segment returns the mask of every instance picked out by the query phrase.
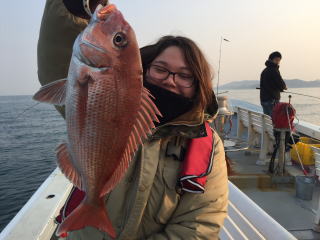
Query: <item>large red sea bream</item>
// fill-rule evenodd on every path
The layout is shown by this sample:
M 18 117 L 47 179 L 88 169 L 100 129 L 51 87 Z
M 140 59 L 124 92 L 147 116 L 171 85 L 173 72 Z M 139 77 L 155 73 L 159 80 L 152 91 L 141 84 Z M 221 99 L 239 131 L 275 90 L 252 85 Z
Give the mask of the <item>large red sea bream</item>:
M 57 157 L 58 165 L 67 178 L 76 186 L 85 192 L 86 196 L 82 202 L 63 222 L 60 226 L 57 233 L 59 234 L 89 226 L 95 227 L 106 232 L 112 237 L 116 235 L 105 209 L 104 196 L 113 189 L 123 176 L 135 151 L 154 126 L 153 121 L 157 121 L 156 114 L 160 114 L 150 98 L 149 92 L 143 87 L 141 62 L 139 50 L 135 35 L 133 30 L 113 4 L 104 7 L 98 6 L 88 26 L 78 37 L 74 43 L 73 52 L 67 79 L 59 80 L 44 86 L 34 95 L 34 99 L 43 102 L 59 105 L 65 105 L 68 140 L 57 148 Z

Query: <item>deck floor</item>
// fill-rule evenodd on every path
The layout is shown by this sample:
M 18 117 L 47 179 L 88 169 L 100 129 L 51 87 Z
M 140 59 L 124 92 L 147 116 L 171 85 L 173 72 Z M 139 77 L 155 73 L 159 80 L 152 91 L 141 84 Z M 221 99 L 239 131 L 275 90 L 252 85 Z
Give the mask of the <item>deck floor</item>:
M 249 154 L 243 151 L 238 152 L 230 152 L 226 154 L 231 159 L 232 175 L 228 178 L 235 184 L 248 196 L 272 217 L 299 239 L 307 240 L 308 239 L 320 239 L 320 234 L 312 231 L 314 225 L 315 213 L 318 206 L 318 201 L 320 194 L 320 185 L 318 182 L 315 187 L 312 201 L 307 201 L 301 200 L 295 197 L 295 188 L 292 180 L 287 183 L 275 184 L 272 181 L 272 177 L 267 172 L 268 166 L 258 166 L 255 163 L 258 158 L 258 152 Z M 295 166 L 287 166 L 288 175 L 302 175 L 302 172 Z M 291 179 L 289 177 L 284 179 Z
M 320 193 L 320 182 L 316 183 L 314 190 L 312 201 L 306 201 L 298 199 L 295 195 L 294 176 L 304 175 L 299 166 L 295 165 L 285 167 L 288 177 L 283 178 L 285 183 L 279 184 L 281 183 L 274 184 L 272 176 L 268 172 L 268 165 L 262 166 L 256 165 L 259 155 L 259 149 L 254 149 L 254 151 L 249 151 L 227 152 L 227 156 L 230 160 L 232 171 L 231 176 L 228 176 L 230 180 L 265 211 L 298 239 L 303 240 L 320 239 L 320 233 L 315 232 L 313 231 L 315 216 L 315 212 L 318 208 Z M 238 115 L 234 115 L 232 120 L 233 124 L 232 130 L 230 135 L 233 139 L 236 135 L 237 123 L 236 119 Z M 246 134 L 244 134 L 243 139 L 247 138 Z

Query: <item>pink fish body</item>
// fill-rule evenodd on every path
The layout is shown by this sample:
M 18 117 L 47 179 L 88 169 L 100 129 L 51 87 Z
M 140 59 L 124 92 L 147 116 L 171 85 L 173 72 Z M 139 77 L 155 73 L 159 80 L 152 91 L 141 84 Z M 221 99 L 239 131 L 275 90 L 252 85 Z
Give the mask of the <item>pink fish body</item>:
M 114 238 L 116 235 L 105 209 L 104 196 L 113 189 L 121 179 L 127 169 L 133 154 L 154 126 L 153 121 L 157 121 L 156 114 L 160 114 L 150 98 L 149 92 L 142 85 L 142 68 L 139 50 L 134 31 L 113 4 L 105 7 L 99 6 L 86 29 L 79 35 L 75 42 L 67 79 L 60 80 L 44 86 L 34 95 L 34 100 L 60 105 L 65 105 L 68 140 L 57 148 L 58 165 L 67 178 L 76 186 L 86 192 L 86 197 L 73 213 L 64 220 L 58 230 L 58 234 L 80 229 L 86 226 L 92 226 L 104 231 Z

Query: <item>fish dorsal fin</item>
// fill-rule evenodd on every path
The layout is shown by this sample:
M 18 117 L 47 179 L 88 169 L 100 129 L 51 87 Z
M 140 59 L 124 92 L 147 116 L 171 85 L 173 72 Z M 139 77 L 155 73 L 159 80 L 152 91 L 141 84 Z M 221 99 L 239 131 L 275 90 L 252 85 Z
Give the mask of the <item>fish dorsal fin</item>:
M 72 182 L 74 186 L 75 186 L 81 190 L 83 190 L 82 185 L 81 177 L 77 170 L 72 163 L 70 154 L 69 153 L 68 148 L 66 143 L 62 143 L 64 144 L 61 144 L 57 147 L 56 152 L 58 161 L 58 165 L 62 172 L 66 177 L 66 178 Z
M 134 153 L 136 152 L 140 144 L 147 138 L 147 134 L 152 134 L 151 129 L 155 128 L 154 121 L 159 122 L 157 115 L 161 116 L 159 111 L 151 99 L 153 97 L 147 89 L 143 88 L 142 93 L 141 105 L 134 123 L 132 129 L 131 133 L 128 139 L 127 145 L 119 165 L 108 182 L 105 185 L 101 193 L 100 194 L 100 198 L 109 192 L 110 192 L 123 176 L 127 169 Z
M 67 81 L 67 79 L 61 79 L 45 85 L 41 87 L 39 91 L 33 96 L 33 99 L 40 102 L 44 102 L 56 105 L 60 105 L 60 106 L 65 104 Z

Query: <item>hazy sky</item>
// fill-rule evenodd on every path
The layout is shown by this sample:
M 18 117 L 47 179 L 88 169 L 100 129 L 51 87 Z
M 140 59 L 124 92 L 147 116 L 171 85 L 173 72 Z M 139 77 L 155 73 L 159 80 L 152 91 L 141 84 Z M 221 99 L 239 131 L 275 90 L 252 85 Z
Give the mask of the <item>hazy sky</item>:
M 182 35 L 189 37 L 196 41 L 205 53 L 217 73 L 218 66 L 220 35 L 230 40 L 230 42 L 223 42 L 220 80 L 221 84 L 233 81 L 246 80 L 257 80 L 269 53 L 275 50 L 281 51 L 283 58 L 280 71 L 285 79 L 299 78 L 306 80 L 315 80 L 320 78 L 320 0 L 197 0 L 110 0 L 115 3 L 135 30 L 140 46 L 153 42 L 163 35 L 169 34 Z M 0 41 L 1 63 L 0 95 L 33 94 L 40 86 L 37 79 L 36 49 L 40 24 L 45 0 L 29 1 L 6 1 L 1 5 L 2 10 L 0 16 Z

